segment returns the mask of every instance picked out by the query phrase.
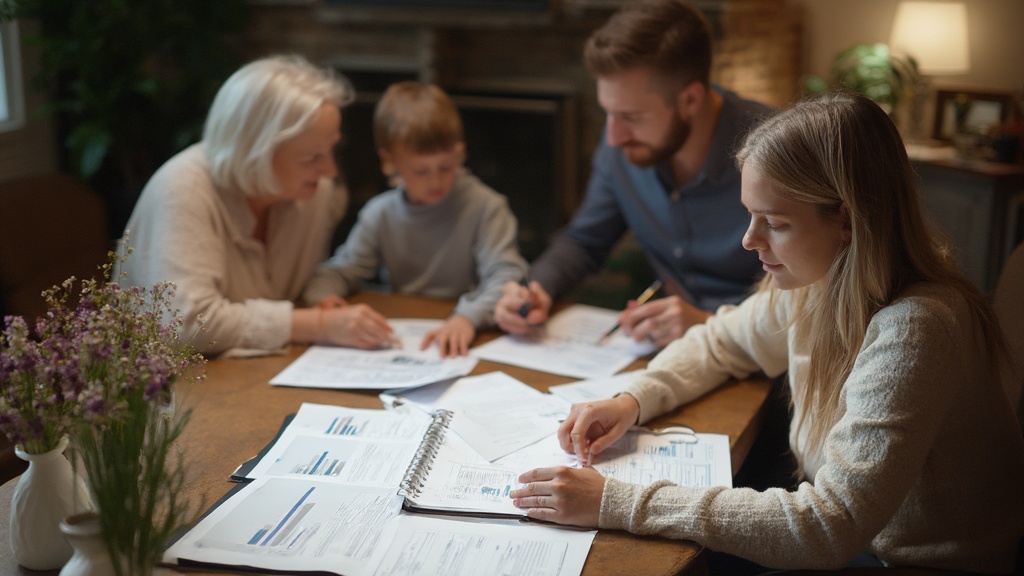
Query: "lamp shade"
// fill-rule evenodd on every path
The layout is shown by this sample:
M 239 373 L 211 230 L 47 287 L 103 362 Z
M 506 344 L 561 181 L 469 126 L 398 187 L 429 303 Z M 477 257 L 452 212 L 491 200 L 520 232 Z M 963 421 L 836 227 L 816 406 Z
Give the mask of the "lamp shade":
M 893 51 L 907 54 L 916 60 L 921 73 L 931 75 L 942 75 L 963 74 L 969 72 L 970 64 L 967 25 L 967 10 L 964 2 L 901 1 L 897 6 L 890 42 Z

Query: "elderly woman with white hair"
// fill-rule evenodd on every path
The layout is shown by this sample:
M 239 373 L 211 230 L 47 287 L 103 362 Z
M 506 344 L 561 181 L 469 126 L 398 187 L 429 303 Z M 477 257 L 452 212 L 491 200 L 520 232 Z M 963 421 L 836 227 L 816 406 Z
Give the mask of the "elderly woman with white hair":
M 185 335 L 205 354 L 213 355 L 237 348 L 272 350 L 289 343 L 323 343 L 372 349 L 390 341 L 390 329 L 385 319 L 367 306 L 353 305 L 332 309 L 298 309 L 292 304 L 318 263 L 327 256 L 332 233 L 345 211 L 348 195 L 333 182 L 338 173 L 333 151 L 340 138 L 341 109 L 354 99 L 352 89 L 344 79 L 294 56 L 273 56 L 248 63 L 233 74 L 219 90 L 208 113 L 202 140 L 167 161 L 145 186 L 124 231 L 133 253 L 122 266 L 122 284 L 148 287 L 165 280 L 176 284 L 174 304 L 183 315 Z

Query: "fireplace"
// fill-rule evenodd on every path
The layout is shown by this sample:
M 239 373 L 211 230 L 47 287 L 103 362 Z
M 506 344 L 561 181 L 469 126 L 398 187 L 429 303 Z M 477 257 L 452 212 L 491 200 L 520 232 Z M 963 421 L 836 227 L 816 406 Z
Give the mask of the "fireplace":
M 541 253 L 556 230 L 564 225 L 576 204 L 577 189 L 576 128 L 578 124 L 577 98 L 574 94 L 520 88 L 514 91 L 498 91 L 490 89 L 450 91 L 463 120 L 467 152 L 466 166 L 485 183 L 506 196 L 519 224 L 518 236 L 520 252 L 530 261 Z M 414 74 L 390 71 L 342 70 L 356 89 L 358 100 L 343 111 L 343 143 L 338 150 L 338 162 L 352 199 L 344 221 L 335 234 L 336 243 L 342 242 L 354 224 L 358 211 L 370 198 L 389 186 L 381 173 L 379 159 L 373 145 L 372 116 L 375 105 L 388 84 L 402 80 L 416 79 Z

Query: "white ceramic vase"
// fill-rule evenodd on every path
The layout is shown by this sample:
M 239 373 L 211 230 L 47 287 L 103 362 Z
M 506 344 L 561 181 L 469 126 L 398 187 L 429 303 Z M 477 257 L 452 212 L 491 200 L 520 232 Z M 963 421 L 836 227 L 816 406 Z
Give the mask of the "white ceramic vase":
M 14 557 L 21 566 L 35 570 L 49 570 L 61 568 L 72 555 L 72 549 L 60 531 L 60 524 L 63 519 L 78 512 L 91 510 L 93 506 L 84 480 L 74 472 L 72 465 L 63 454 L 68 444 L 67 438 L 63 438 L 53 450 L 40 454 L 25 453 L 19 445 L 15 449 L 17 456 L 29 462 L 28 468 L 21 476 L 12 495 L 10 522 L 10 540 Z
M 104 542 L 98 516 L 96 512 L 85 512 L 69 516 L 60 523 L 60 529 L 74 550 L 73 554 L 60 572 L 60 576 L 108 576 L 116 573 L 115 568 Z

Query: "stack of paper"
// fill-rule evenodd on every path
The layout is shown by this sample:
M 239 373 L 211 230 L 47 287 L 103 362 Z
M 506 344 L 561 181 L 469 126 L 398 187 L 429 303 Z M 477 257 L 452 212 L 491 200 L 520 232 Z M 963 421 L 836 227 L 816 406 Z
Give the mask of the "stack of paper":
M 237 567 L 305 572 L 327 572 L 349 576 L 375 575 L 496 574 L 539 573 L 563 576 L 579 575 L 596 532 L 497 521 L 463 520 L 449 517 L 417 516 L 402 513 L 403 498 L 398 488 L 423 441 L 431 418 L 414 407 L 386 411 L 304 404 L 273 446 L 248 476 L 255 478 L 214 509 L 165 552 L 164 561 L 173 565 Z

